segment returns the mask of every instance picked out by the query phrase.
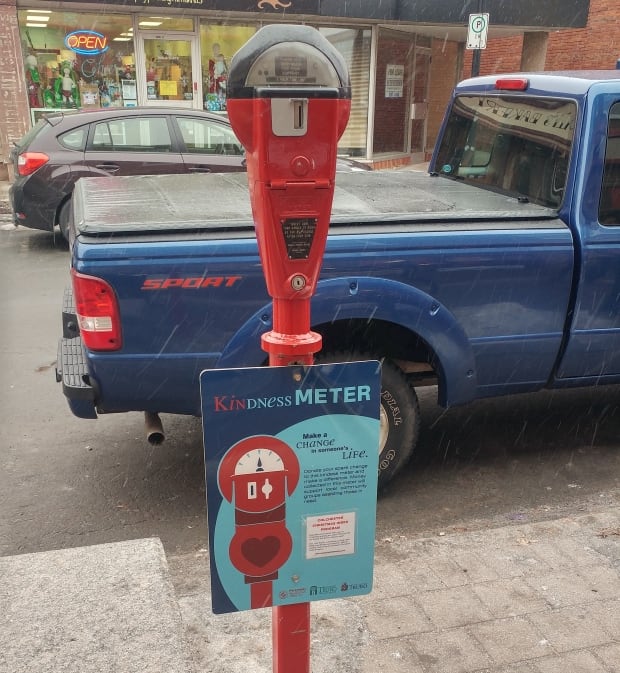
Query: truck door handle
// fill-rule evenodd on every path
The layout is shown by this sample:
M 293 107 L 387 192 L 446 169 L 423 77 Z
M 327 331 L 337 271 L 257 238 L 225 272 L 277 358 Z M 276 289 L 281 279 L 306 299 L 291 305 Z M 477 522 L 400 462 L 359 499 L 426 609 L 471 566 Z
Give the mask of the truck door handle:
M 120 166 L 115 164 L 110 163 L 107 163 L 103 164 L 97 164 L 96 167 L 97 168 L 101 170 L 111 173 L 118 172 L 116 171 L 120 170 Z

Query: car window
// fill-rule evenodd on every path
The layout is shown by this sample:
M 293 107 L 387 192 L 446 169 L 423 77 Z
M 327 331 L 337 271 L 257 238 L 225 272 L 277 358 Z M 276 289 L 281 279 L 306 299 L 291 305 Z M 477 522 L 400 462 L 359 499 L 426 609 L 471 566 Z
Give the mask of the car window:
M 224 124 L 215 121 L 178 116 L 176 119 L 185 145 L 186 151 L 190 153 L 230 155 L 242 155 L 244 151 L 242 146 L 232 130 Z
M 171 152 L 172 144 L 166 117 L 137 117 L 128 119 L 114 119 L 95 124 L 92 143 L 92 150 L 146 152 Z
M 620 225 L 620 103 L 615 103 L 611 108 L 609 117 L 605 158 L 601 196 L 599 204 L 599 221 L 604 224 L 611 225 Z
M 58 142 L 65 148 L 73 150 L 84 150 L 86 143 L 88 128 L 88 126 L 84 126 L 64 133 L 58 136 Z

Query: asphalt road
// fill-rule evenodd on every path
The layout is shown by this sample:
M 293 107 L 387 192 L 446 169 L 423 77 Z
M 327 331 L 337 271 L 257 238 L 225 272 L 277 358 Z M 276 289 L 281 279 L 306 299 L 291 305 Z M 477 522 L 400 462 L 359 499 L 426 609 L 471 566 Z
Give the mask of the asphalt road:
M 169 556 L 187 555 L 207 546 L 207 532 L 200 419 L 162 416 L 168 440 L 158 448 L 146 444 L 141 414 L 114 415 L 91 421 L 76 419 L 70 413 L 54 375 L 63 287 L 68 283 L 69 256 L 66 244 L 46 233 L 20 229 L 0 231 L 0 312 L 2 328 L 0 355 L 0 556 L 154 536 L 160 537 Z M 427 389 L 421 394 L 424 424 L 421 446 L 427 452 L 425 459 L 412 463 L 381 498 L 378 507 L 378 538 L 470 530 L 525 521 L 537 521 L 606 507 L 620 502 L 620 452 L 617 445 L 620 426 L 620 387 L 566 392 L 549 392 L 478 402 L 465 408 L 442 411 L 434 405 L 434 389 Z

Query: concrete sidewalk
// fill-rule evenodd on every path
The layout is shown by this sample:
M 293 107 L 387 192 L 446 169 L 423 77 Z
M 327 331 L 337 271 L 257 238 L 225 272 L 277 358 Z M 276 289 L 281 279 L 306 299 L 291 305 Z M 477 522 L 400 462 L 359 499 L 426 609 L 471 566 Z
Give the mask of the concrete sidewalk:
M 186 665 L 180 614 L 168 573 L 163 548 L 157 538 L 0 558 L 0 672 L 5 673 L 167 673 L 186 673 Z
M 312 673 L 618 673 L 620 669 L 620 505 L 592 513 L 558 520 L 416 539 L 402 536 L 377 540 L 374 591 L 365 597 L 314 602 L 311 609 Z M 211 613 L 207 550 L 166 559 L 157 538 L 0 558 L 0 673 L 129 673 L 143 671 L 150 673 L 268 673 L 272 670 L 270 609 L 216 616 Z
M 312 673 L 620 673 L 620 506 L 596 513 L 535 524 L 514 524 L 500 528 L 419 539 L 391 538 L 377 540 L 374 591 L 366 597 L 312 603 Z M 169 558 L 194 669 L 203 673 L 267 673 L 271 670 L 270 637 L 270 611 L 264 610 L 221 616 L 210 615 L 206 551 L 193 557 Z

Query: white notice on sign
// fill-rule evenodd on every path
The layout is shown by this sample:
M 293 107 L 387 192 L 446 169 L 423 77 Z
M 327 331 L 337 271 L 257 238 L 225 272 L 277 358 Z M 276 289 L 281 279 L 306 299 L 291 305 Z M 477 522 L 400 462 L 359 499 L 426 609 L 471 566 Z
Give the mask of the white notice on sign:
M 355 553 L 355 512 L 349 512 L 307 517 L 306 522 L 306 559 L 312 559 L 351 554 Z
M 399 98 L 403 96 L 404 78 L 404 65 L 388 64 L 386 68 L 385 93 L 385 98 Z

